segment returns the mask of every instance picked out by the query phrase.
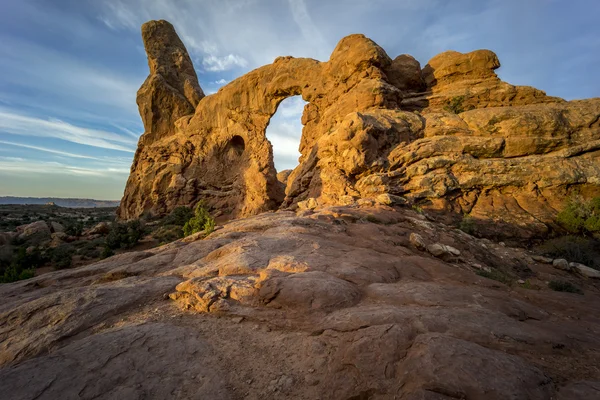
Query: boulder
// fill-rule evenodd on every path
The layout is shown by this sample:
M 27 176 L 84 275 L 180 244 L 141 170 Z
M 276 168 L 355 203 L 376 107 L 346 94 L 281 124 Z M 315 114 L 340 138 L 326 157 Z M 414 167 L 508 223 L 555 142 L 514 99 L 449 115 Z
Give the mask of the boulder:
M 397 205 L 402 205 L 407 203 L 406 199 L 400 196 L 392 195 L 387 193 L 383 193 L 385 194 L 378 195 L 375 200 L 376 202 L 380 204 L 392 206 Z
M 568 261 L 564 259 L 554 259 L 552 263 L 553 267 L 558 269 L 566 271 L 570 271 L 571 270 L 571 266 L 570 266 Z
M 551 264 L 553 263 L 553 259 L 548 257 L 538 255 L 534 255 L 530 257 L 535 261 L 546 264 Z
M 50 248 L 55 248 L 61 246 L 65 241 L 66 243 L 69 239 L 69 235 L 63 232 L 56 232 L 51 234 L 51 241 L 49 245 Z
M 61 224 L 55 221 L 51 221 L 50 224 L 51 231 L 54 233 L 63 233 L 65 230 L 64 226 Z
M 110 224 L 107 222 L 100 222 L 91 228 L 87 230 L 85 230 L 82 234 L 82 236 L 101 235 L 105 235 L 109 233 L 110 231 Z
M 425 241 L 421 235 L 417 233 L 412 232 L 409 237 L 409 240 L 412 245 L 416 248 L 423 251 L 427 249 L 427 245 Z
M 455 257 L 460 256 L 461 252 L 457 249 L 451 246 L 438 243 L 427 246 L 427 251 L 436 257 L 440 258 L 449 257 Z
M 571 262 L 569 265 L 571 269 L 580 274 L 589 278 L 598 279 L 600 279 L 600 271 L 579 263 Z
M 47 223 L 43 221 L 38 221 L 25 225 L 20 226 L 16 228 L 16 229 L 20 239 L 26 240 L 34 236 L 42 238 L 50 237 L 51 231 Z

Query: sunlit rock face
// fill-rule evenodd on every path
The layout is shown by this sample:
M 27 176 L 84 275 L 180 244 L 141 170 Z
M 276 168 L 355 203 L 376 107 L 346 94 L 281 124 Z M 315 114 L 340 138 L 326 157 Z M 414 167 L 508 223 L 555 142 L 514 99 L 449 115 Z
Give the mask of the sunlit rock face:
M 304 58 L 282 57 L 229 83 L 214 94 L 204 97 L 185 49 L 171 25 L 164 21 L 151 21 L 141 27 L 151 73 L 138 93 L 138 103 L 146 131 L 142 136 L 119 212 L 120 219 L 136 218 L 145 213 L 162 215 L 179 205 L 193 205 L 201 200 L 231 219 L 280 208 L 293 208 L 308 201 L 313 206 L 353 203 L 360 199 L 369 200 L 403 198 L 422 207 L 443 211 L 450 217 L 469 213 L 479 221 L 493 221 L 500 231 L 505 231 L 504 224 L 510 224 L 512 234 L 527 236 L 542 234 L 569 196 L 600 194 L 600 99 L 567 102 L 530 87 L 514 86 L 500 80 L 494 71 L 501 65 L 496 55 L 487 49 L 464 54 L 452 51 L 435 56 L 423 69 L 413 57 L 404 54 L 392 60 L 381 47 L 363 35 L 351 35 L 341 40 L 326 63 Z M 271 144 L 265 136 L 266 127 L 283 99 L 300 94 L 307 104 L 304 109 L 299 165 L 289 174 L 283 186 L 277 179 Z

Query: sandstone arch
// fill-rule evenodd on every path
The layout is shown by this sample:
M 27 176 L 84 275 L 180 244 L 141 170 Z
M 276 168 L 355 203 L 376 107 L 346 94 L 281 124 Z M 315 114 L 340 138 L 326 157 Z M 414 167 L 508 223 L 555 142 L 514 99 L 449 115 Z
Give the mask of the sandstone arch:
M 287 57 L 279 57 L 273 63 L 255 70 L 221 88 L 218 93 L 202 98 L 197 104 L 194 114 L 181 117 L 170 126 L 161 119 L 160 124 L 152 124 L 148 115 L 141 113 L 146 127 L 119 212 L 120 217 L 126 219 L 138 217 L 144 212 L 162 214 L 180 204 L 192 204 L 203 197 L 210 206 L 223 210 L 233 217 L 253 214 L 278 207 L 285 198 L 276 179 L 271 146 L 264 133 L 270 119 L 275 113 L 280 102 L 289 97 L 299 95 L 308 103 L 302 117 L 304 127 L 300 146 L 301 162 L 314 162 L 313 148 L 318 138 L 325 132 L 331 131 L 349 112 L 373 107 L 398 106 L 399 90 L 385 82 L 380 67 L 388 65 L 392 62 L 381 48 L 362 35 L 351 35 L 340 42 L 332 54 L 330 61 L 324 63 L 311 59 Z M 163 114 L 179 116 L 181 107 L 177 104 L 169 105 L 169 97 L 150 98 L 151 105 L 146 104 L 148 87 L 155 81 L 162 81 L 161 74 L 179 65 L 163 65 L 161 71 L 151 69 L 151 75 L 138 94 L 139 109 L 160 107 Z M 146 48 L 156 53 L 157 44 L 152 41 L 157 37 L 146 32 L 166 31 L 160 35 L 162 41 L 174 34 L 173 45 L 168 39 L 163 51 L 170 52 L 174 46 L 180 51 L 183 46 L 167 21 L 150 21 L 141 28 Z M 219 163 L 218 150 L 236 136 L 244 141 L 247 160 L 233 169 Z M 292 186 L 290 193 L 305 191 L 306 174 L 302 174 L 305 180 Z M 172 85 L 170 97 L 184 98 L 181 86 Z M 320 180 L 315 178 L 312 190 L 320 185 Z M 167 56 L 154 57 L 170 61 Z
M 510 233 L 530 237 L 544 232 L 568 197 L 575 194 L 600 195 L 600 131 L 597 122 L 600 117 L 600 99 L 567 102 L 530 87 L 514 86 L 500 80 L 494 71 L 500 64 L 497 56 L 487 49 L 464 54 L 452 51 L 435 56 L 422 70 L 417 60 L 405 54 L 391 60 L 382 48 L 363 35 L 351 35 L 340 40 L 327 63 L 305 58 L 282 57 L 235 80 L 212 95 L 204 97 L 184 47 L 168 21 L 150 21 L 141 28 L 148 55 L 150 75 L 138 93 L 138 103 L 146 131 L 142 135 L 119 211 L 120 219 L 136 218 L 144 213 L 165 214 L 178 205 L 193 205 L 201 199 L 230 219 L 285 207 L 381 202 L 387 204 L 410 202 L 460 219 L 465 212 L 488 224 L 486 233 L 506 232 L 502 224 L 510 225 Z M 302 117 L 303 130 L 300 145 L 300 163 L 287 178 L 285 192 L 277 180 L 271 146 L 265 135 L 267 125 L 282 100 L 299 94 L 307 102 Z M 233 142 L 242 140 L 244 150 L 234 157 L 223 159 L 223 150 Z

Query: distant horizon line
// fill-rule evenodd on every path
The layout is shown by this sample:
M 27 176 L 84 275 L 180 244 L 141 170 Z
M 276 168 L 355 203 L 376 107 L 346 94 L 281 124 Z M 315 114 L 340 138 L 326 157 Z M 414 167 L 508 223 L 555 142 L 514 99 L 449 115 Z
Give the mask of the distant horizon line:
M 19 199 L 39 199 L 37 200 L 46 199 L 72 200 L 86 200 L 102 202 L 120 202 L 122 199 L 117 200 L 111 199 L 96 199 L 84 197 L 66 197 L 46 196 L 42 196 L 38 197 L 34 196 L 26 196 L 4 195 L 0 195 L 0 199 L 12 199 L 10 198 Z

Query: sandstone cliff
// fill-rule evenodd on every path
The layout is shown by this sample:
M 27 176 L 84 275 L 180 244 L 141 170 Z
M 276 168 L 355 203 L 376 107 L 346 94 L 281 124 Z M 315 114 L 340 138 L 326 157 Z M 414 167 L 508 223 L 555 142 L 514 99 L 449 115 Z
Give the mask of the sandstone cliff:
M 450 51 L 434 57 L 423 69 L 413 57 L 404 54 L 392 60 L 380 46 L 362 35 L 351 35 L 341 40 L 327 62 L 284 56 L 229 83 L 217 93 L 203 98 L 187 54 L 170 23 L 151 21 L 142 28 L 151 74 L 138 93 L 138 102 L 146 130 L 140 143 L 118 215 L 123 219 L 137 218 L 143 213 L 164 214 L 178 205 L 192 205 L 201 199 L 233 218 L 281 208 L 350 204 L 385 199 L 413 203 L 420 207 L 441 211 L 455 219 L 467 213 L 490 228 L 485 232 L 503 234 L 508 226 L 512 236 L 529 237 L 544 234 L 567 198 L 573 194 L 600 195 L 600 99 L 567 102 L 530 87 L 514 86 L 501 81 L 493 71 L 501 65 L 495 53 L 485 49 L 466 54 Z M 304 107 L 300 165 L 288 176 L 284 194 L 273 165 L 272 148 L 264 132 L 280 101 L 297 94 L 309 103 Z

